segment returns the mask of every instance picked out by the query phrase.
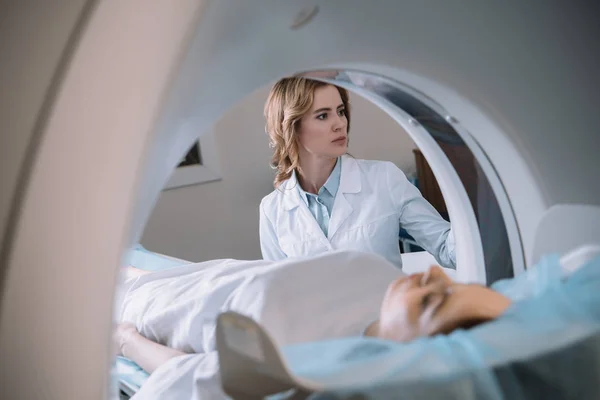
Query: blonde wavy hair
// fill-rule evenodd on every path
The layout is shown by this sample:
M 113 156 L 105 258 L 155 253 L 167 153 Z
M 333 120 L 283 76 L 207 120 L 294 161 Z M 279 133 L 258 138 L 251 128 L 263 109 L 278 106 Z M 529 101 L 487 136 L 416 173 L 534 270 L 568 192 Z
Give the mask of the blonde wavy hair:
M 317 88 L 328 86 L 331 84 L 300 77 L 288 77 L 280 80 L 272 87 L 264 108 L 264 114 L 266 121 L 266 131 L 270 138 L 270 146 L 274 151 L 271 161 L 271 166 L 277 171 L 274 181 L 275 188 L 279 187 L 283 182 L 290 178 L 294 170 L 300 171 L 297 135 L 302 117 L 311 109 L 314 99 L 314 93 Z M 335 86 L 339 92 L 344 105 L 347 119 L 347 133 L 350 128 L 350 108 L 348 92 L 342 88 Z

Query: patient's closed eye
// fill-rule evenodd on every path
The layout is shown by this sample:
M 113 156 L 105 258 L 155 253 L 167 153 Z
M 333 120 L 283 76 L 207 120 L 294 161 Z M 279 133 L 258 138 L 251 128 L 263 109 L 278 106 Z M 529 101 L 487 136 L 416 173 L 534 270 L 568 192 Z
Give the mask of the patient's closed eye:
M 426 290 L 421 300 L 421 308 L 423 312 L 429 308 L 431 313 L 435 313 L 441 304 L 446 300 L 447 294 L 448 289 L 444 282 L 440 280 L 433 279 L 426 284 L 421 283 L 423 289 Z
M 429 293 L 425 295 L 424 294 L 421 305 L 422 310 L 425 310 L 430 302 L 431 298 L 431 297 L 433 293 Z

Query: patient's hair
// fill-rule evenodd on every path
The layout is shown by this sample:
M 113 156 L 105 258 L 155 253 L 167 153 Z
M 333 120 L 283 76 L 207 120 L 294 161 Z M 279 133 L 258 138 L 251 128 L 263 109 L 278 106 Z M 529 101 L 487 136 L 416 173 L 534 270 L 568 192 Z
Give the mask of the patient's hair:
M 274 182 L 275 189 L 279 187 L 285 180 L 289 179 L 293 171 L 299 169 L 299 157 L 297 135 L 301 118 L 309 111 L 313 104 L 314 93 L 317 88 L 326 86 L 330 84 L 310 79 L 299 77 L 288 77 L 278 81 L 271 90 L 264 108 L 264 113 L 266 120 L 266 131 L 270 138 L 270 145 L 274 150 L 271 165 L 277 172 Z M 347 133 L 350 129 L 350 108 L 348 92 L 344 89 L 336 86 L 345 108 L 347 121 Z

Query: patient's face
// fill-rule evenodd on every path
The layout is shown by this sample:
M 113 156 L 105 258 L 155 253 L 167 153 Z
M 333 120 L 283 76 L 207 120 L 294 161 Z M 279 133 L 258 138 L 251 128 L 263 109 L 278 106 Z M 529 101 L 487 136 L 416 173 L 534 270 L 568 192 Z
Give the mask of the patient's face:
M 503 313 L 510 304 L 509 300 L 502 295 L 481 285 L 471 284 L 462 284 L 454 282 L 437 266 L 433 266 L 427 272 L 404 277 L 394 281 L 389 286 L 384 298 L 381 308 L 377 336 L 387 339 L 399 341 L 408 341 L 421 336 L 428 336 L 440 333 L 448 333 L 460 327 L 470 326 L 493 319 Z

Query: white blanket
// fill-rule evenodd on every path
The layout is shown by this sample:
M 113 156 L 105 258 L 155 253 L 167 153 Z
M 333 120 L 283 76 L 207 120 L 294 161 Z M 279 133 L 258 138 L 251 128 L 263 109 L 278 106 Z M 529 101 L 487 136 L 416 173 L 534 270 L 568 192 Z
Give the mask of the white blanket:
M 362 334 L 362 330 L 378 316 L 380 304 L 389 283 L 404 273 L 378 255 L 353 252 L 331 252 L 308 259 L 289 259 L 277 262 L 263 261 L 218 260 L 183 266 L 142 276 L 129 283 L 120 308 L 119 319 L 135 323 L 141 334 L 149 339 L 183 351 L 196 354 L 177 358 L 158 368 L 135 398 L 155 398 L 158 392 L 167 398 L 173 398 L 181 390 L 186 391 L 186 398 L 202 399 L 215 397 L 206 393 L 220 393 L 214 333 L 216 318 L 221 311 L 232 310 L 250 316 L 264 326 L 280 345 Z

